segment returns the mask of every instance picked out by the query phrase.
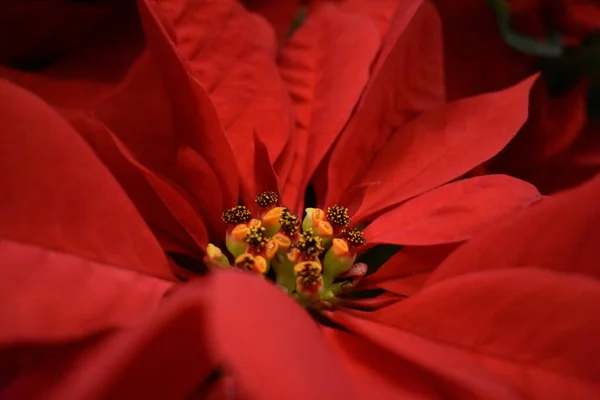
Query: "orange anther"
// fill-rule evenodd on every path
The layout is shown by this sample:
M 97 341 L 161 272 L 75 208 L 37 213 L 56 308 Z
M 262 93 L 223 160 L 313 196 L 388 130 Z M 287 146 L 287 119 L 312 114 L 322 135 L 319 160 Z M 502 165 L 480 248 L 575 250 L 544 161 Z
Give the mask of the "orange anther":
M 248 225 L 244 224 L 240 224 L 236 226 L 235 226 L 233 230 L 231 232 L 231 236 L 232 236 L 237 239 L 241 240 L 245 239 L 244 238 L 247 234 L 249 229 Z
M 258 219 L 252 218 L 248 224 L 248 226 L 251 228 L 258 228 L 262 226 L 262 222 Z
M 297 263 L 301 255 L 301 252 L 295 247 L 288 251 L 287 256 L 289 260 L 293 263 Z
M 265 274 L 267 270 L 267 262 L 265 258 L 261 256 L 256 256 L 254 259 L 254 267 L 255 271 L 261 274 Z
M 317 226 L 319 222 L 324 220 L 325 218 L 325 214 L 323 210 L 318 208 L 315 208 L 312 213 L 312 217 L 313 225 Z
M 346 241 L 342 239 L 336 238 L 334 239 L 333 240 L 332 246 L 332 250 L 337 258 L 345 255 L 349 252 L 349 247 Z
M 272 239 L 270 240 L 269 240 L 265 246 L 264 250 L 264 254 L 267 259 L 270 260 L 274 257 L 278 250 L 278 244 L 276 240 Z
M 331 224 L 329 222 L 325 221 L 319 221 L 317 225 L 317 234 L 322 237 L 328 237 L 333 235 L 333 228 Z
M 291 245 L 292 243 L 290 238 L 284 234 L 280 233 L 278 233 L 273 236 L 273 241 L 274 239 L 277 243 L 279 249 L 287 250 Z

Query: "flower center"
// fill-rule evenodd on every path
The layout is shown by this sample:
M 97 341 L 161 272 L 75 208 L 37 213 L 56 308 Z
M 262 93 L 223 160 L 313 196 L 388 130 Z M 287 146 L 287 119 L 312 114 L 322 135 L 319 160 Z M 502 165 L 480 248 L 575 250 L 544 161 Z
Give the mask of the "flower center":
M 232 267 L 259 274 L 273 279 L 277 285 L 305 306 L 313 308 L 331 307 L 340 296 L 353 290 L 358 276 L 362 277 L 366 271 L 365 265 L 354 264 L 358 250 L 367 243 L 359 229 L 348 228 L 350 221 L 347 208 L 337 205 L 329 206 L 326 212 L 317 208 L 307 208 L 302 221 L 287 208 L 279 206 L 279 196 L 274 192 L 263 192 L 256 196 L 255 200 L 261 210 L 254 218 L 246 206 L 237 206 L 224 211 L 221 218 L 228 225 L 225 243 L 228 254 L 212 244 L 208 246 L 205 259 L 206 264 L 212 269 Z
M 311 229 L 307 231 L 302 233 L 296 243 L 296 247 L 307 259 L 311 259 L 317 256 L 322 253 L 324 249 L 323 244 L 323 239 L 315 234 Z
M 266 229 L 261 226 L 259 227 L 250 227 L 244 239 L 247 244 L 258 249 L 263 248 L 267 243 L 269 239 L 266 235 Z

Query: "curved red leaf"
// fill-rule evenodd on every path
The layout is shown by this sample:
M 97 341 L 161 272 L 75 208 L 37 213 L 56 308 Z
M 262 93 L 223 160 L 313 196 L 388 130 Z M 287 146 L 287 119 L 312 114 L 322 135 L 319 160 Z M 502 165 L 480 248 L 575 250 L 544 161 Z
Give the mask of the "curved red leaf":
M 182 252 L 201 258 L 202 254 L 200 250 L 208 244 L 208 235 L 200 217 L 186 198 L 175 190 L 166 178 L 161 178 L 148 168 L 141 164 L 126 145 L 105 125 L 96 119 L 76 114 L 70 116 L 70 122 L 94 149 L 96 153 L 111 170 L 148 224 L 161 244 L 164 250 Z M 143 153 L 146 159 L 152 158 L 153 153 Z M 164 166 L 160 169 L 165 170 Z
M 375 273 L 364 278 L 360 283 L 359 288 L 380 288 L 396 294 L 407 296 L 411 296 L 421 290 L 433 270 L 435 270 L 452 251 L 459 246 L 456 244 L 443 244 L 445 245 L 414 247 L 404 247 L 384 264 Z
M 541 199 L 541 195 L 533 185 L 505 175 L 487 175 L 473 178 L 461 180 L 444 185 L 410 200 L 375 219 L 363 232 L 368 242 L 378 244 L 383 243 L 409 245 L 431 245 L 464 241 L 470 238 L 489 225 L 524 208 Z
M 496 172 L 504 172 L 509 173 L 544 162 L 564 151 L 575 142 L 585 124 L 586 115 L 586 93 L 588 88 L 588 84 L 580 83 L 563 96 L 552 98 L 546 84 L 542 79 L 538 79 L 532 89 L 529 110 L 529 116 L 523 127 L 516 136 L 490 163 L 489 167 Z
M 155 309 L 162 294 L 171 284 L 139 273 L 172 279 L 171 272 L 158 243 L 122 189 L 73 129 L 40 99 L 5 81 L 0 81 L 0 121 L 3 133 L 0 137 L 0 187 L 3 194 L 0 198 L 0 238 L 2 242 L 0 250 L 3 304 L 0 317 L 3 321 L 2 340 L 54 339 L 77 336 L 116 326 L 130 324 L 144 319 Z
M 249 274 L 236 271 L 221 271 L 179 287 L 171 292 L 153 319 L 129 329 L 124 329 L 108 335 L 97 343 L 71 356 L 71 362 L 56 365 L 52 382 L 42 382 L 52 388 L 44 390 L 58 398 L 154 397 L 181 398 L 202 392 L 206 376 L 217 367 L 235 381 L 236 398 L 275 398 L 286 392 L 289 398 L 335 398 L 339 395 L 346 399 L 356 398 L 348 385 L 348 377 L 333 352 L 328 346 L 318 326 L 300 305 L 273 285 Z M 28 390 L 41 383 L 25 369 L 21 387 Z M 48 364 L 53 365 L 58 357 L 38 360 L 35 370 Z M 269 385 L 264 384 L 267 378 L 271 380 Z
M 195 79 L 199 82 L 209 95 L 238 162 L 242 174 L 252 174 L 253 153 L 251 149 L 253 132 L 257 132 L 262 141 L 267 145 L 271 159 L 277 159 L 293 129 L 291 106 L 287 91 L 277 71 L 275 60 L 276 42 L 270 26 L 262 19 L 244 9 L 238 1 L 231 0 L 217 1 L 199 1 L 179 0 L 167 1 L 145 2 L 159 18 L 162 24 L 172 31 L 172 45 Z
M 220 165 L 228 165 L 229 172 L 228 181 L 222 185 L 216 175 L 216 171 L 208 161 L 215 158 L 205 159 L 186 141 L 177 136 L 172 124 L 174 116 L 161 81 L 160 70 L 146 51 L 130 70 L 120 86 L 95 107 L 93 118 L 69 112 L 70 119 L 117 177 L 140 209 L 148 211 L 143 214 L 152 227 L 179 241 L 193 252 L 198 243 L 206 243 L 206 233 L 199 235 L 204 230 L 204 223 L 213 237 L 222 237 L 225 228 L 219 219 L 222 209 L 237 203 L 237 196 L 226 204 L 227 194 L 226 188 L 236 181 L 236 167 L 232 161 L 219 160 Z M 196 244 L 192 244 L 180 225 L 192 236 Z M 166 206 L 151 201 L 158 196 Z M 198 221 L 194 214 L 202 214 L 204 222 Z M 132 166 L 141 173 L 129 172 Z M 147 193 L 149 188 L 158 194 Z M 165 214 L 164 206 L 171 211 Z M 174 185 L 178 187 L 177 191 L 173 190 Z
M 436 399 L 435 386 L 431 385 L 426 372 L 412 365 L 408 362 L 371 342 L 359 336 L 336 329 L 324 327 L 323 331 L 330 347 L 334 350 L 351 377 L 350 383 L 357 394 L 357 398 L 371 398 L 395 400 L 400 398 L 405 399 Z
M 111 335 L 79 357 L 78 363 L 66 373 L 62 374 L 60 384 L 56 384 L 50 393 L 56 398 L 188 398 L 208 379 L 210 373 L 219 366 L 220 360 L 210 351 L 206 333 L 208 328 L 206 314 L 207 301 L 203 292 L 206 288 L 206 282 L 195 282 L 167 299 L 153 319 L 132 329 L 123 330 Z
M 598 243 L 600 239 L 600 210 L 598 206 L 600 199 L 600 176 L 596 176 L 592 181 L 572 190 L 551 197 L 547 197 L 533 207 L 523 210 L 472 239 L 449 257 L 432 275 L 428 284 L 432 284 L 451 277 L 485 269 L 504 268 L 508 266 L 524 266 L 533 265 L 561 271 L 587 274 L 600 278 L 600 257 Z
M 0 196 L 0 214 L 3 222 L 0 226 L 0 234 L 4 237 L 76 254 L 83 257 L 161 276 L 169 276 L 168 268 L 154 237 L 116 181 L 69 125 L 39 99 L 5 81 L 0 81 L 0 109 L 2 126 L 0 168 L 4 196 Z
M 361 15 L 354 15 L 333 4 L 320 6 L 305 22 L 283 48 L 280 57 L 280 72 L 289 90 L 295 105 L 297 140 L 307 141 L 306 150 L 303 143 L 297 143 L 298 150 L 290 155 L 295 161 L 291 177 L 285 182 L 284 197 L 294 209 L 299 206 L 304 189 L 317 167 L 332 145 L 348 119 L 368 79 L 371 64 L 379 47 L 379 37 L 370 20 Z
M 299 304 L 274 286 L 251 275 L 234 271 L 227 271 L 213 275 L 212 289 L 208 294 L 211 304 L 210 308 L 211 334 L 219 354 L 223 356 L 233 376 L 242 387 L 255 398 L 278 398 L 283 392 L 297 399 L 318 398 L 354 398 L 342 368 L 327 345 L 316 323 Z M 271 384 L 265 385 L 267 378 Z M 248 342 L 250 333 L 250 347 Z
M 357 221 L 376 214 L 385 209 L 458 177 L 495 155 L 512 139 L 527 118 L 527 105 L 530 89 L 536 77 L 531 77 L 517 85 L 499 92 L 490 93 L 454 102 L 424 113 L 402 128 L 398 130 L 365 171 L 361 182 L 382 181 L 381 185 L 375 187 L 367 193 L 360 210 L 355 217 Z
M 366 92 L 368 92 L 371 88 L 380 78 L 378 78 L 381 69 L 392 51 L 398 52 L 397 43 L 413 19 L 419 17 L 415 15 L 422 6 L 424 10 L 431 9 L 430 0 L 414 0 L 406 1 L 399 5 L 397 1 L 377 0 L 369 3 L 359 0 L 343 2 L 344 9 L 357 9 L 368 7 L 368 15 L 375 17 L 373 13 L 374 9 L 370 9 L 373 3 L 377 3 L 379 8 L 383 5 L 387 10 L 385 23 L 378 17 L 378 27 L 386 29 L 382 34 L 383 42 L 372 69 L 372 73 L 368 83 Z M 421 14 L 428 13 L 431 24 L 434 24 L 433 12 L 429 11 L 420 11 Z M 441 72 L 441 67 L 436 65 L 438 77 L 442 77 Z M 441 49 L 436 49 L 430 53 L 439 56 Z M 362 106 L 367 96 L 363 96 L 359 105 Z M 387 21 L 388 13 L 392 12 L 390 21 Z M 441 97 L 439 100 L 443 99 L 443 89 L 440 93 Z M 434 79 L 432 74 L 428 79 Z M 379 25 L 383 22 L 384 25 Z
M 600 364 L 596 356 L 600 348 L 596 338 L 600 331 L 600 285 L 596 280 L 534 268 L 484 271 L 456 278 L 425 289 L 415 296 L 372 314 L 373 319 L 402 331 L 409 332 L 430 343 L 427 347 L 445 347 L 460 353 L 480 363 L 481 369 L 494 374 L 505 382 L 506 387 L 514 392 L 512 398 L 535 398 L 564 397 L 593 398 L 599 390 Z M 401 351 L 408 345 L 399 334 L 394 345 Z M 437 358 L 440 368 L 455 369 L 448 361 Z M 464 381 L 468 385 L 476 385 L 474 376 Z
M 266 146 L 260 139 L 256 133 L 254 133 L 253 141 L 254 145 L 254 162 L 252 180 L 242 180 L 240 197 L 242 202 L 249 208 L 252 213 L 258 213 L 260 209 L 255 201 L 255 196 L 259 193 L 267 191 L 273 191 L 277 193 L 281 193 L 279 181 L 269 157 L 268 151 Z M 283 204 L 289 204 L 284 201 Z
M 237 170 L 232 167 L 233 154 L 231 148 L 227 142 L 214 107 L 207 93 L 190 71 L 187 63 L 183 60 L 174 43 L 174 33 L 169 23 L 165 21 L 165 17 L 151 0 L 139 0 L 139 9 L 146 35 L 153 57 L 158 60 L 164 86 L 169 103 L 172 116 L 173 131 L 178 144 L 186 144 L 196 151 L 212 168 L 220 183 L 225 204 L 236 204 L 238 200 L 238 177 Z
M 340 3 L 340 6 L 344 11 L 367 17 L 375 24 L 380 34 L 381 38 L 384 38 L 388 32 L 396 11 L 401 7 L 406 7 L 406 4 L 401 4 L 396 0 L 371 0 L 367 1 L 361 0 L 346 0 Z
M 260 139 L 256 133 L 254 135 L 255 160 L 254 171 L 255 178 L 254 180 L 256 184 L 255 193 L 259 193 L 267 191 L 274 191 L 278 193 L 280 192 L 279 183 L 271 161 L 270 161 L 267 147 Z
M 331 155 L 328 165 L 323 166 L 322 173 L 328 173 L 327 204 L 333 204 L 339 201 L 341 194 L 351 186 L 355 177 L 367 167 L 377 152 L 384 147 L 395 130 L 423 111 L 436 106 L 444 101 L 441 50 L 441 26 L 435 10 L 429 3 L 420 4 L 420 0 L 416 0 L 399 8 L 391 28 L 392 32 L 383 46 L 385 52 L 390 49 L 387 56 L 379 61 L 381 65 L 375 72 L 361 101 L 361 105 L 341 135 Z
M 156 311 L 165 292 L 170 289 L 172 283 L 103 262 L 94 261 L 73 252 L 59 251 L 33 243 L 28 243 L 2 238 L 0 242 L 0 289 L 1 293 L 0 322 L 3 327 L 0 333 L 0 342 L 5 345 L 9 343 L 51 342 L 77 339 L 109 329 L 136 325 L 149 319 Z
M 416 390 L 415 396 L 421 391 L 423 386 L 430 387 L 439 398 L 485 398 L 498 400 L 518 397 L 514 391 L 503 382 L 501 378 L 484 368 L 479 360 L 470 353 L 442 342 L 433 341 L 415 334 L 408 329 L 404 329 L 375 322 L 371 319 L 378 314 L 372 312 L 359 314 L 355 312 L 351 314 L 343 312 L 335 312 L 330 314 L 334 321 L 352 332 L 354 336 L 358 336 L 366 343 L 365 347 L 373 349 L 381 349 L 389 361 L 391 355 L 397 360 L 395 367 L 421 379 L 425 382 L 411 382 L 411 386 L 402 386 L 406 390 Z M 371 363 L 371 368 L 379 368 L 379 361 L 363 357 L 365 370 Z M 394 309 L 408 300 L 406 300 L 395 304 Z

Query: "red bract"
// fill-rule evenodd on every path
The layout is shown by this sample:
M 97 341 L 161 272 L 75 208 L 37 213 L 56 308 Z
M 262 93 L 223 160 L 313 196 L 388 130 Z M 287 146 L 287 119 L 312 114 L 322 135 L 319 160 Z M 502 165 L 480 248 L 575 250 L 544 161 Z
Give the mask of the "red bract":
M 596 69 L 594 35 L 600 28 L 600 7 L 597 2 L 584 0 L 569 1 L 517 0 L 505 0 L 509 8 L 511 29 L 545 44 L 548 32 L 560 34 L 567 47 L 563 56 L 545 58 L 522 54 L 513 49 L 502 39 L 501 30 L 495 22 L 494 14 L 485 2 L 465 0 L 452 3 L 435 2 L 444 26 L 445 70 L 447 78 L 446 90 L 450 99 L 454 99 L 508 87 L 539 69 L 543 72 L 534 85 L 530 99 L 528 120 L 512 142 L 499 154 L 474 173 L 506 173 L 535 184 L 545 194 L 581 183 L 599 171 L 600 165 L 590 161 L 589 154 L 599 155 L 600 149 L 595 140 L 598 128 L 596 122 L 586 117 L 586 103 L 589 89 L 597 86 Z M 587 158 L 588 162 L 580 163 L 581 157 Z
M 302 28 L 283 47 L 275 64 L 276 43 L 267 23 L 235 2 L 138 2 L 147 45 L 123 76 L 97 98 L 88 82 L 74 83 L 69 103 L 50 98 L 45 74 L 22 81 L 58 108 L 116 177 L 116 181 L 65 121 L 41 100 L 10 84 L 1 83 L 3 136 L 1 188 L 8 193 L 2 208 L 10 224 L 0 233 L 7 244 L 0 253 L 8 306 L 1 312 L 5 347 L 23 344 L 6 353 L 4 395 L 34 397 L 47 392 L 58 398 L 115 397 L 179 397 L 235 394 L 243 398 L 351 398 L 443 395 L 509 397 L 536 393 L 540 385 L 527 389 L 514 384 L 515 367 L 500 369 L 473 354 L 495 354 L 478 340 L 484 321 L 493 333 L 500 328 L 481 316 L 492 295 L 472 309 L 460 293 L 460 285 L 422 287 L 436 265 L 449 263 L 451 250 L 493 224 L 541 199 L 535 187 L 502 174 L 454 180 L 500 151 L 527 119 L 527 101 L 534 77 L 506 89 L 450 103 L 445 102 L 439 17 L 428 2 L 414 1 L 398 7 L 392 19 L 390 2 L 362 3 L 358 1 L 316 5 Z M 354 205 L 354 225 L 366 225 L 365 236 L 372 243 L 409 245 L 360 285 L 366 267 L 359 263 L 344 274 L 354 288 L 388 289 L 378 298 L 342 297 L 331 311 L 319 310 L 321 316 L 347 328 L 345 332 L 319 326 L 300 305 L 270 283 L 248 273 L 227 270 L 199 276 L 208 242 L 221 243 L 225 229 L 218 216 L 241 199 L 249 206 L 257 191 L 278 190 L 292 210 L 302 209 L 308 183 L 317 188 L 317 202 Z M 521 322 L 506 288 L 531 276 L 526 273 L 499 277 L 468 278 L 464 289 L 473 296 L 505 294 L 502 321 Z M 569 288 L 544 275 L 539 297 L 533 285 L 519 292 L 533 313 L 554 288 L 569 295 Z M 186 254 L 196 261 L 189 271 L 166 261 L 150 228 L 166 252 Z M 513 345 L 514 337 L 501 330 L 497 345 L 502 356 L 517 356 L 523 347 Z M 552 338 L 530 352 L 534 362 L 554 343 Z M 566 362 L 588 342 L 582 335 L 580 347 L 567 349 L 560 357 Z M 529 319 L 515 331 L 529 333 Z M 553 319 L 537 320 L 552 331 Z M 435 312 L 446 303 L 453 314 Z M 191 282 L 175 284 L 172 273 Z M 62 348 L 54 347 L 50 341 L 69 342 Z M 574 335 L 586 321 L 576 320 Z M 31 354 L 48 354 L 31 362 Z M 90 100 L 77 107 L 77 97 Z M 455 325 L 451 316 L 463 312 Z M 560 378 L 552 383 L 562 391 Z M 24 252 L 33 245 L 38 253 Z

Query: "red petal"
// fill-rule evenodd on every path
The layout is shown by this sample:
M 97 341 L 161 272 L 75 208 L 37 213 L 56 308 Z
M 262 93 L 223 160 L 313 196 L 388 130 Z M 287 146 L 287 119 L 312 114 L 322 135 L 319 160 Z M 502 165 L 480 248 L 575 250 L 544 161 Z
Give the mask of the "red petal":
M 132 2 L 121 2 L 117 8 L 116 2 L 77 3 L 60 1 L 13 1 L 14 5 L 0 11 L 0 37 L 6 38 L 13 37 L 19 40 L 4 40 L 0 46 L 0 58 L 11 57 L 16 66 L 32 67 L 36 72 L 23 72 L 0 67 L 3 76 L 35 93 L 53 106 L 79 109 L 91 107 L 103 95 L 117 86 L 126 70 L 142 50 L 144 41 L 135 6 Z M 6 8 L 6 0 L 0 8 Z
M 208 295 L 212 301 L 211 318 L 213 328 L 211 332 L 218 352 L 224 356 L 230 371 L 243 388 L 255 398 L 277 398 L 286 393 L 293 398 L 303 399 L 318 398 L 353 398 L 351 390 L 347 385 L 347 379 L 331 350 L 327 346 L 316 323 L 298 303 L 271 284 L 248 274 L 232 271 L 214 274 L 213 290 Z
M 125 194 L 113 178 L 71 127 L 39 99 L 4 81 L 0 81 L 0 119 L 3 133 L 0 137 L 0 188 L 4 195 L 0 197 L 1 279 L 4 308 L 0 308 L 3 340 L 53 339 L 76 336 L 106 328 L 140 321 L 156 308 L 157 302 L 170 284 L 138 273 L 149 274 L 171 278 L 169 267 L 157 242 Z
M 458 177 L 495 155 L 512 139 L 527 118 L 527 106 L 529 91 L 535 78 L 531 77 L 515 86 L 505 90 L 457 101 L 424 113 L 396 133 L 368 167 L 362 178 L 362 182 L 382 181 L 382 184 L 369 191 L 355 219 L 360 220 Z
M 387 34 L 397 9 L 401 7 L 407 7 L 404 5 L 400 5 L 397 0 L 371 0 L 367 1 L 363 0 L 346 0 L 340 3 L 340 6 L 344 11 L 353 13 L 367 17 L 373 21 L 379 32 L 381 37 L 384 38 Z
M 351 377 L 350 383 L 355 391 L 357 398 L 371 398 L 395 400 L 400 398 L 405 399 L 414 399 L 435 398 L 435 388 L 430 385 L 421 369 L 412 365 L 382 348 L 358 336 L 337 329 L 323 328 L 324 333 L 330 345 L 337 354 Z
M 535 71 L 537 62 L 534 58 L 522 54 L 506 45 L 501 36 L 493 14 L 488 4 L 478 0 L 458 0 L 450 2 L 442 0 L 434 0 L 435 4 L 442 21 L 444 42 L 444 60 L 447 97 L 451 100 L 503 89 L 520 81 Z
M 368 91 L 380 79 L 379 76 L 381 69 L 392 52 L 398 52 L 402 47 L 398 41 L 414 18 L 419 18 L 414 15 L 418 12 L 428 14 L 429 23 L 437 27 L 435 13 L 431 8 L 430 1 L 426 0 L 411 0 L 405 2 L 400 6 L 396 0 L 391 3 L 396 3 L 394 11 L 389 22 L 386 22 L 386 35 L 382 35 L 383 40 L 382 45 L 372 70 L 372 74 L 368 86 Z M 343 3 L 345 9 L 352 8 L 351 4 L 356 5 L 361 4 L 359 7 L 364 7 L 368 4 L 377 3 L 381 5 L 385 3 L 390 3 L 386 0 L 377 0 L 373 2 L 366 2 L 359 0 L 350 2 L 348 0 Z M 437 57 L 435 71 L 439 74 L 436 79 L 443 79 L 441 67 L 442 59 Z M 430 50 L 430 57 L 433 58 L 441 54 L 441 48 L 437 48 Z M 442 101 L 444 97 L 443 88 L 439 93 L 441 97 L 437 100 Z M 362 96 L 360 106 L 364 103 L 366 96 Z M 441 45 L 441 39 L 433 46 Z M 419 11 L 422 6 L 427 11 Z M 432 74 L 428 79 L 435 79 Z M 431 58 L 428 63 L 434 63 Z
M 357 318 L 347 313 L 333 312 L 334 320 L 367 343 L 368 348 L 373 349 L 375 356 L 377 347 L 381 349 L 382 356 L 388 360 L 392 357 L 398 360 L 393 368 L 398 368 L 402 371 L 419 378 L 422 382 L 411 380 L 410 384 L 401 386 L 405 390 L 414 391 L 417 396 L 427 388 L 431 388 L 440 398 L 468 398 L 505 399 L 518 398 L 514 392 L 492 373 L 486 370 L 472 354 L 461 349 L 414 334 L 409 329 L 405 330 L 373 322 L 371 318 L 377 313 L 363 313 L 364 318 Z M 363 356 L 364 368 L 370 365 L 383 373 L 392 374 L 394 370 L 381 369 L 376 361 Z M 398 302 L 394 310 L 405 302 Z M 391 361 L 387 361 L 384 365 L 389 365 Z M 426 398 L 432 398 L 430 392 Z M 404 379 L 400 376 L 395 379 Z
M 13 363 L 21 364 L 19 369 L 13 370 L 13 377 L 4 382 L 3 395 L 9 398 L 36 398 L 40 397 L 63 398 L 187 398 L 203 385 L 209 373 L 217 367 L 216 360 L 208 354 L 205 331 L 205 304 L 203 300 L 201 284 L 196 283 L 187 290 L 170 297 L 152 320 L 130 329 L 124 329 L 99 337 L 74 344 L 27 348 L 13 348 L 7 355 Z
M 348 215 L 352 218 L 360 208 L 365 197 L 367 192 L 374 187 L 381 184 L 380 180 L 375 182 L 369 182 L 354 186 L 342 194 L 339 204 L 347 208 L 348 210 Z M 324 203 L 319 206 L 324 209 L 328 206 Z
M 599 258 L 600 222 L 600 176 L 576 189 L 551 197 L 546 198 L 533 207 L 517 212 L 514 216 L 503 221 L 467 243 L 451 255 L 436 271 L 432 276 L 429 284 L 474 271 L 495 268 L 503 268 L 509 265 L 518 266 L 538 265 L 542 267 L 564 271 L 570 271 L 600 277 Z
M 228 165 L 229 175 L 226 184 L 222 185 L 211 165 L 186 142 L 176 135 L 172 126 L 173 114 L 158 71 L 149 55 L 146 51 L 141 58 L 132 66 L 119 89 L 95 107 L 94 115 L 104 123 L 72 113 L 71 120 L 115 174 L 140 209 L 145 210 L 144 216 L 153 227 L 172 237 L 193 252 L 198 250 L 196 246 L 207 241 L 204 225 L 195 214 L 201 214 L 213 238 L 222 238 L 224 227 L 219 217 L 223 209 L 237 203 L 237 193 L 234 200 L 225 201 L 227 197 L 226 187 L 236 183 L 236 169 L 231 160 L 218 160 L 221 165 Z M 188 235 L 180 228 L 181 223 L 196 243 L 191 245 Z M 129 172 L 132 165 L 142 173 Z M 160 200 L 152 201 L 158 196 L 148 191 L 156 191 Z M 165 206 L 160 204 L 161 200 L 170 211 L 165 213 Z M 176 184 L 179 194 L 173 188 Z
M 280 41 L 283 41 L 290 31 L 295 16 L 301 5 L 301 0 L 244 0 L 243 2 L 249 10 L 259 13 L 267 19 L 271 23 L 276 34 Z
M 333 204 L 339 201 L 341 194 L 349 188 L 354 177 L 366 167 L 378 151 L 384 147 L 395 130 L 420 112 L 438 105 L 443 101 L 443 81 L 441 71 L 441 27 L 435 9 L 428 3 L 423 4 L 416 10 L 416 4 L 411 3 L 399 9 L 391 28 L 392 33 L 383 46 L 385 53 L 387 48 L 391 49 L 372 79 L 361 101 L 361 106 L 340 137 L 332 153 L 328 166 L 328 188 L 326 204 Z M 323 174 L 327 168 L 323 166 Z
M 150 52 L 146 50 L 127 72 L 119 86 L 95 105 L 92 111 L 94 115 L 116 134 L 142 163 L 150 168 L 164 173 L 169 172 L 168 168 L 172 166 L 178 138 L 173 126 L 174 113 L 162 81 L 160 67 L 151 56 Z M 102 152 L 97 150 L 103 156 Z
M 516 211 L 522 209 L 539 200 L 541 196 L 533 185 L 505 175 L 487 175 L 450 183 L 414 198 L 375 219 L 364 231 L 365 237 L 370 244 L 384 243 L 410 245 L 431 245 L 464 241 L 468 239 L 490 224 L 512 214 Z
M 173 1 L 160 1 L 150 7 L 168 29 L 173 31 L 172 44 L 174 50 L 188 67 L 191 74 L 206 90 L 219 115 L 220 122 L 230 142 L 242 173 L 252 174 L 252 134 L 256 131 L 263 142 L 267 145 L 271 159 L 275 160 L 281 152 L 293 128 L 291 105 L 287 91 L 277 71 L 275 60 L 276 41 L 270 28 L 264 20 L 246 11 L 237 1 L 229 0 L 214 2 L 198 2 L 186 0 Z
M 268 150 L 264 143 L 260 139 L 256 133 L 254 133 L 254 172 L 252 181 L 244 180 L 242 183 L 241 200 L 249 208 L 252 213 L 258 213 L 260 210 L 255 201 L 255 197 L 257 193 L 261 193 L 267 191 L 273 191 L 277 193 L 281 193 L 279 181 L 269 157 Z M 289 204 L 284 202 L 282 204 Z
M 225 204 L 237 204 L 238 198 L 238 183 L 236 170 L 232 167 L 231 162 L 234 158 L 231 149 L 224 136 L 213 104 L 204 89 L 190 71 L 187 63 L 184 62 L 173 42 L 175 34 L 156 4 L 150 6 L 149 1 L 139 0 L 139 8 L 149 45 L 153 55 L 160 63 L 159 67 L 162 75 L 167 96 L 171 107 L 173 130 L 178 143 L 188 145 L 207 161 L 215 173 L 220 182 Z
M 195 201 L 192 207 L 201 211 L 205 221 L 209 222 L 207 225 L 212 238 L 220 238 L 225 232 L 225 227 L 220 217 L 223 210 L 223 195 L 220 189 L 221 184 L 209 165 L 194 149 L 189 146 L 181 145 L 177 150 L 177 163 L 179 175 L 182 179 L 188 191 L 192 194 Z
M 56 398 L 186 398 L 201 386 L 220 361 L 211 354 L 206 339 L 207 322 L 206 317 L 206 301 L 203 294 L 205 282 L 193 284 L 166 301 L 159 312 L 152 321 L 130 330 L 124 330 L 110 337 L 82 356 L 74 368 L 60 377 L 64 380 L 51 393 Z
M 565 150 L 577 139 L 585 123 L 586 115 L 586 108 L 585 99 L 588 85 L 581 83 L 564 95 L 556 98 L 551 97 L 546 84 L 542 79 L 538 79 L 532 89 L 529 110 L 529 116 L 526 123 L 516 136 L 498 156 L 491 160 L 493 171 L 508 173 L 543 162 Z
M 515 392 L 507 398 L 561 398 L 573 396 L 580 398 L 593 398 L 598 389 L 600 374 L 600 363 L 595 355 L 600 351 L 597 337 L 600 333 L 600 287 L 597 281 L 580 276 L 573 276 L 532 268 L 526 268 L 519 270 L 495 270 L 468 275 L 427 288 L 418 295 L 374 313 L 373 317 L 381 322 L 430 341 L 430 356 L 435 358 L 434 347 L 445 347 L 479 362 L 482 369 L 492 372 L 505 381 L 508 388 Z M 441 357 L 437 357 L 438 366 L 450 373 L 460 369 Z M 399 334 L 394 345 L 400 351 L 418 348 L 405 341 Z M 474 375 L 464 380 L 465 385 L 480 385 Z
M 1 218 L 0 233 L 5 237 L 79 255 L 83 257 L 161 276 L 169 276 L 168 269 L 161 251 L 150 231 L 119 185 L 71 127 L 39 99 L 4 81 L 0 81 L 0 99 L 3 128 L 0 163 L 4 196 L 0 196 L 0 208 Z
M 236 271 L 226 271 L 213 274 L 199 281 L 184 285 L 169 295 L 154 319 L 136 327 L 113 334 L 59 369 L 52 386 L 56 398 L 140 398 L 157 396 L 161 398 L 183 398 L 204 388 L 204 377 L 217 365 L 236 381 L 236 398 L 277 398 L 283 393 L 288 393 L 288 398 L 354 398 L 348 384 L 348 378 L 323 337 L 318 326 L 300 305 L 273 285 L 254 276 Z M 25 388 L 38 384 L 33 375 Z M 41 359 L 38 363 L 47 364 L 55 361 Z
M 439 266 L 442 262 L 457 246 L 456 244 L 444 244 L 446 245 L 415 247 L 404 247 L 373 274 L 368 276 L 361 281 L 359 288 L 380 288 L 399 295 L 410 296 L 421 290 L 432 271 Z
M 273 168 L 272 162 L 270 162 L 267 146 L 262 142 L 256 133 L 254 133 L 255 162 L 254 171 L 256 185 L 255 193 L 259 193 L 267 191 L 271 191 L 280 192 L 278 179 Z
M 294 156 L 296 161 L 292 173 L 284 188 L 284 200 L 293 208 L 297 207 L 307 183 L 346 123 L 368 79 L 370 67 L 379 46 L 378 35 L 370 20 L 361 15 L 353 15 L 332 4 L 327 4 L 317 9 L 314 14 L 310 14 L 306 21 L 282 50 L 280 71 L 288 87 L 295 104 L 296 116 L 297 140 L 307 140 L 306 151 L 303 143 L 296 143 L 300 147 Z
M 132 326 L 150 318 L 156 310 L 164 293 L 170 288 L 171 283 L 124 269 L 117 265 L 94 261 L 82 255 L 41 247 L 36 243 L 24 243 L 3 237 L 0 241 L 0 286 L 2 306 L 0 310 L 0 323 L 3 327 L 0 333 L 0 343 L 43 342 L 78 338 L 117 327 Z
M 166 178 L 162 178 L 140 163 L 127 147 L 115 134 L 99 121 L 92 118 L 75 115 L 70 118 L 71 122 L 88 142 L 111 170 L 123 187 L 159 240 L 164 250 L 182 252 L 202 259 L 201 251 L 208 243 L 208 234 L 200 217 L 183 195 L 175 190 Z M 147 159 L 152 157 L 152 153 L 144 153 Z M 219 194 L 215 194 L 216 199 L 220 200 Z

